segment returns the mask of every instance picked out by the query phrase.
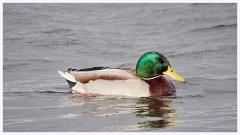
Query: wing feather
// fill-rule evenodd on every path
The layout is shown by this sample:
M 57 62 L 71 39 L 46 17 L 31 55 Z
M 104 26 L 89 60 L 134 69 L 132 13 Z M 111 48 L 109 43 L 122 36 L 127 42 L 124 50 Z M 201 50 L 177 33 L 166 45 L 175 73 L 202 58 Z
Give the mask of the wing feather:
M 103 70 L 86 71 L 69 71 L 69 74 L 73 75 L 77 81 L 81 82 L 82 83 L 87 83 L 91 80 L 96 80 L 100 79 L 105 80 L 123 80 L 134 79 L 138 78 L 132 70 L 114 69 L 101 69 Z

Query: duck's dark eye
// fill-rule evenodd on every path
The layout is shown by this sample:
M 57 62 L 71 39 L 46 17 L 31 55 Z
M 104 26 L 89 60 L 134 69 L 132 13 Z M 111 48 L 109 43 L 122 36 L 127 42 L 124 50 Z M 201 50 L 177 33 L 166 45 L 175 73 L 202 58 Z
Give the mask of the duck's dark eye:
M 164 63 L 162 59 L 158 58 L 157 61 L 162 64 Z

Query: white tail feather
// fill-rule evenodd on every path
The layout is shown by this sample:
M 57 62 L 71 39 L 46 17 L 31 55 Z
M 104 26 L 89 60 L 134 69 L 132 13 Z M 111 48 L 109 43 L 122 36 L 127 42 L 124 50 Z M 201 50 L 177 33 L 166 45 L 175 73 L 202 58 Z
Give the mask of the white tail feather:
M 65 72 L 59 71 L 58 72 L 61 76 L 67 80 L 68 80 L 72 82 L 76 82 L 76 85 L 73 87 L 72 88 L 73 91 L 71 92 L 76 93 L 85 93 L 85 91 L 83 87 L 83 84 L 79 82 L 76 81 L 75 77 L 67 72 L 63 73 Z
M 65 72 L 59 71 L 57 72 L 64 78 L 72 82 L 77 82 L 74 76 L 70 74 L 67 72 L 63 73 Z
M 70 74 L 67 72 L 66 73 L 66 74 L 68 78 L 68 80 L 73 82 L 77 82 L 74 76 Z

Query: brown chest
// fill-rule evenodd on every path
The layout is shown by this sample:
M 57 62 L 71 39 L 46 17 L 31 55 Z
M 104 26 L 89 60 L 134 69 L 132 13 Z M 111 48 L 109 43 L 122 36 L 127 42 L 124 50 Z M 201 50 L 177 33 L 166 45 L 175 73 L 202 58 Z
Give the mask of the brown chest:
M 159 76 L 159 77 L 149 80 L 145 80 L 145 83 L 146 81 L 149 85 L 149 90 L 150 96 L 166 96 L 170 95 L 175 92 L 175 88 L 171 81 L 166 78 L 163 76 Z

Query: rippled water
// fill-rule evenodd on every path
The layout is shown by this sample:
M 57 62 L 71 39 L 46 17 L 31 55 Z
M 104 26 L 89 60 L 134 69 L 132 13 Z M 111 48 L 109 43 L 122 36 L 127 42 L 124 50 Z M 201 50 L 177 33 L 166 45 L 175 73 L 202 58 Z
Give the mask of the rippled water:
M 4 132 L 13 131 L 178 131 L 237 131 L 237 4 L 3 4 L 3 128 Z M 173 68 L 187 80 L 186 85 L 173 81 L 177 89 L 176 95 L 168 97 L 134 98 L 128 97 L 96 95 L 92 97 L 81 97 L 75 94 L 70 94 L 68 86 L 64 79 L 57 74 L 57 70 L 65 70 L 70 67 L 75 68 L 84 68 L 98 66 L 121 67 L 135 67 L 136 62 L 141 55 L 148 51 L 155 51 L 163 53 L 169 60 Z

